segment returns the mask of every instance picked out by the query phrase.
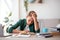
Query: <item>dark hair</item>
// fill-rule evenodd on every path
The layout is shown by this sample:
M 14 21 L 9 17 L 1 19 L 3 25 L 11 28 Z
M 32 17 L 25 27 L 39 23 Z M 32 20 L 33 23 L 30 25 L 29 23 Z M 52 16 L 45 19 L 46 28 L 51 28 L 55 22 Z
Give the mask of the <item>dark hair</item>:
M 37 18 L 37 15 L 35 11 L 30 11 L 28 15 L 32 16 L 30 15 L 34 13 Z

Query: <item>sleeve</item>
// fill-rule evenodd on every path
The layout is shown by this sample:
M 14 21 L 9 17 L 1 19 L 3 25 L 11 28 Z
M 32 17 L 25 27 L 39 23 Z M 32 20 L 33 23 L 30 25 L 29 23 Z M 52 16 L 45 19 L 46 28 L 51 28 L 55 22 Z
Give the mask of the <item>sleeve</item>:
M 18 22 L 11 27 L 10 28 L 8 27 L 6 31 L 9 33 L 12 33 L 14 29 L 15 29 L 19 26 L 21 26 L 21 21 L 23 20 L 19 20 Z
M 35 31 L 35 33 L 40 33 L 40 29 L 36 30 L 38 31 Z
M 40 21 L 38 20 L 39 25 L 39 29 L 34 32 L 39 33 L 40 33 Z

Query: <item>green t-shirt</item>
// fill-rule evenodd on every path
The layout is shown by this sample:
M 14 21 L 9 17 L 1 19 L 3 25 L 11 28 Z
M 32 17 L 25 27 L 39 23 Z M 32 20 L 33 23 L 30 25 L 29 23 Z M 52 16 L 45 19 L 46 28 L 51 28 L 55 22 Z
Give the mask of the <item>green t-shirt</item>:
M 21 21 L 21 18 L 18 22 L 11 27 L 10 28 L 8 27 L 6 31 L 9 33 L 13 33 L 11 32 L 18 27 L 19 27 L 19 28 L 22 32 L 26 26 L 26 19 L 22 19 Z M 32 32 L 37 33 L 35 32 L 39 33 L 40 31 L 40 30 L 39 28 L 36 32 L 34 28 L 34 23 L 30 24 L 29 27 L 30 32 Z

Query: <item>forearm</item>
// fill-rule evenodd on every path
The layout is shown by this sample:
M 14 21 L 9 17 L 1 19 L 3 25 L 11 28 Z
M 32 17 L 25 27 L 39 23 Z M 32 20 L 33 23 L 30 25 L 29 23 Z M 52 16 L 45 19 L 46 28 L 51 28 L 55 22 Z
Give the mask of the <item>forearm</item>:
M 14 31 L 13 29 L 13 33 L 22 33 L 20 34 L 24 33 L 27 33 L 27 31 L 23 31 L 15 29 Z
M 39 29 L 39 25 L 37 19 L 35 19 L 34 22 L 35 30 L 37 31 Z
M 13 33 L 20 33 L 22 31 L 15 29 L 14 28 Z

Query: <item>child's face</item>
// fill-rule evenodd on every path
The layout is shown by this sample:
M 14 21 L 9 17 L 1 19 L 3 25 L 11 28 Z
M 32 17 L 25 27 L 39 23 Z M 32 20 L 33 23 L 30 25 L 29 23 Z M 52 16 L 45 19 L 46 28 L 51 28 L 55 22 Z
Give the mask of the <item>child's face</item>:
M 30 16 L 28 16 L 27 19 L 27 24 L 29 25 L 33 23 L 34 21 L 32 17 Z

